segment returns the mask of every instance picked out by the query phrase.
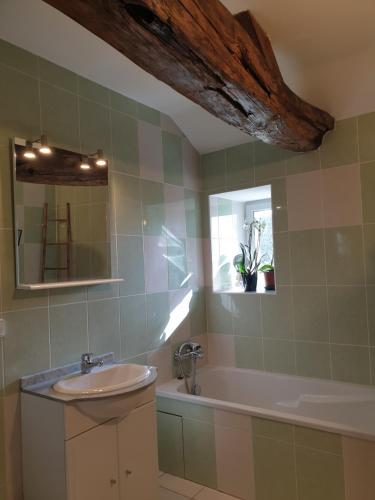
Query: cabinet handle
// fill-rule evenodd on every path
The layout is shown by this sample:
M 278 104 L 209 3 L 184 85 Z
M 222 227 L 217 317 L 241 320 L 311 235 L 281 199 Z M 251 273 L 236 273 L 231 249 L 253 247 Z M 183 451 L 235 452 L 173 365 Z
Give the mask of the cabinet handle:
M 113 486 L 117 484 L 117 480 L 112 478 L 111 480 L 110 478 L 110 485 Z
M 126 476 L 130 476 L 132 473 L 132 471 L 128 469 L 125 471 Z

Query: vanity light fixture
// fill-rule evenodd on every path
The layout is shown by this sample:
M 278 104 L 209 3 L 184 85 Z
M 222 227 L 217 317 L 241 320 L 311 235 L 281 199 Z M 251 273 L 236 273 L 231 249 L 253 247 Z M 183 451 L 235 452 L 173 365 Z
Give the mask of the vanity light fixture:
M 48 155 L 52 153 L 52 150 L 48 144 L 47 137 L 45 134 L 42 134 L 39 141 L 41 145 L 39 149 L 39 152 L 45 155 Z
M 88 156 L 84 156 L 83 158 L 82 156 L 80 167 L 83 170 L 89 170 L 91 167 L 89 162 L 89 158 Z
M 104 167 L 107 165 L 107 161 L 104 157 L 104 154 L 102 149 L 98 149 L 95 156 L 96 156 L 96 162 L 95 160 L 96 165 L 100 167 Z
M 26 141 L 26 146 L 24 151 L 23 156 L 28 159 L 35 159 L 36 157 L 36 155 L 34 151 L 33 146 L 31 141 Z

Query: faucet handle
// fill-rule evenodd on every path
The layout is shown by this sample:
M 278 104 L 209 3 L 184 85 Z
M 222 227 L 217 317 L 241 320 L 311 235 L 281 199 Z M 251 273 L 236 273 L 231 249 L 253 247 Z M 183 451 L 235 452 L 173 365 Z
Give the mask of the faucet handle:
M 84 362 L 91 362 L 93 355 L 93 353 L 83 353 L 81 356 L 81 361 Z

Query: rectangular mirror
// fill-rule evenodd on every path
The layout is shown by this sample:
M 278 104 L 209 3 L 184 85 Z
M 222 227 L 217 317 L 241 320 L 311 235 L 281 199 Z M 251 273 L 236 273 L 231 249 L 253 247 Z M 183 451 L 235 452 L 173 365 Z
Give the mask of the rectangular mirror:
M 111 262 L 108 175 L 108 164 L 104 160 L 99 167 L 95 158 L 84 158 L 79 154 L 54 147 L 49 154 L 43 154 L 40 148 L 27 144 L 23 139 L 15 139 L 13 146 L 13 183 L 16 263 L 17 288 L 26 288 L 30 285 L 45 285 L 38 288 L 57 287 L 59 283 L 67 285 L 74 282 L 96 280 L 107 280 L 111 278 Z

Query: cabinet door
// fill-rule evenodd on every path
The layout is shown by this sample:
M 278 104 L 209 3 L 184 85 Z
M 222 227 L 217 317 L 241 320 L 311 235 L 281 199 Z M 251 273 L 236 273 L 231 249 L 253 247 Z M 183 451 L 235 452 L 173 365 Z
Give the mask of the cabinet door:
M 152 500 L 158 498 L 158 472 L 156 434 L 156 411 L 154 403 L 150 403 L 133 411 L 126 417 L 118 422 L 119 469 L 120 489 L 120 500 Z
M 66 443 L 66 460 L 67 480 L 68 500 L 118 500 L 119 496 L 118 490 L 117 439 L 117 427 L 115 422 L 101 425 L 78 436 L 73 438 Z

